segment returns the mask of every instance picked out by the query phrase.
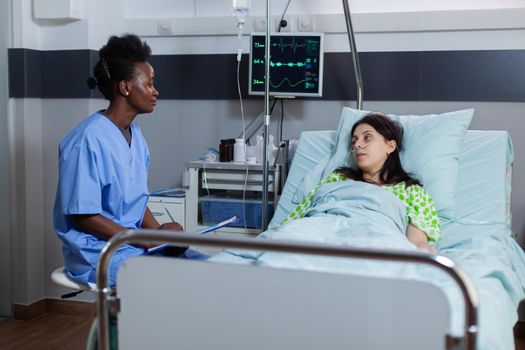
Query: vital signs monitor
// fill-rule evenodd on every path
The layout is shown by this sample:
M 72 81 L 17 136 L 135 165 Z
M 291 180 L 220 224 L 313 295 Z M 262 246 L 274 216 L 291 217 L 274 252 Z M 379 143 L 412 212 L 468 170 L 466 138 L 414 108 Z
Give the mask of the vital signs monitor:
M 283 33 L 279 32 L 270 34 L 270 96 L 281 96 L 322 97 L 323 60 L 323 33 Z M 265 33 L 252 33 L 249 70 L 249 95 L 263 95 L 265 79 Z

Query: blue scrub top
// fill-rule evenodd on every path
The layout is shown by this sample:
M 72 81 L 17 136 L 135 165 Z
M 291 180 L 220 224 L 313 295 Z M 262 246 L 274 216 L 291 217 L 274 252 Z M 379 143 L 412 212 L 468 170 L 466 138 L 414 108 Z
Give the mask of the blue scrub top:
M 77 230 L 73 226 L 72 214 L 100 214 L 128 229 L 140 229 L 146 207 L 148 194 L 147 185 L 147 174 L 150 162 L 150 154 L 145 140 L 138 126 L 133 123 L 131 125 L 132 140 L 129 146 L 118 127 L 110 120 L 98 111 L 79 124 L 59 145 L 59 180 L 54 209 L 54 229 L 63 243 L 63 253 L 66 273 L 74 279 L 84 283 L 96 281 L 96 267 L 100 253 L 107 241 L 101 240 L 88 233 Z M 116 271 L 123 262 L 130 257 L 142 255 L 145 250 L 129 245 L 121 246 L 114 254 L 110 266 L 110 285 L 115 286 Z

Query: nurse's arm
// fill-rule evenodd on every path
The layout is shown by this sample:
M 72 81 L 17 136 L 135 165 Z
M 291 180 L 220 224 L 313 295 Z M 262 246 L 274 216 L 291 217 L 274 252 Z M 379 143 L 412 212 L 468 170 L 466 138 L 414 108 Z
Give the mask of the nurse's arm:
M 74 221 L 75 227 L 82 231 L 87 232 L 102 240 L 109 240 L 113 236 L 120 232 L 126 231 L 127 229 L 102 215 L 98 214 L 79 214 L 75 215 L 71 215 Z M 133 245 L 138 246 L 144 248 L 148 248 L 156 246 L 155 244 L 143 243 Z
M 146 208 L 142 222 L 141 228 L 148 229 L 158 229 L 160 225 L 153 215 L 148 207 L 146 207 Z
M 175 222 L 171 222 L 160 224 L 157 221 L 149 209 L 149 208 L 146 207 L 146 209 L 142 222 L 141 228 L 148 229 L 154 229 L 174 231 L 183 231 L 183 228 L 179 223 Z

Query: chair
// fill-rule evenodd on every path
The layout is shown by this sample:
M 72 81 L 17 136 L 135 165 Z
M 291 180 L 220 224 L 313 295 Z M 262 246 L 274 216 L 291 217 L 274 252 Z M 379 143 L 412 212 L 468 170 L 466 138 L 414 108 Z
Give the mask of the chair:
M 61 299 L 65 299 L 73 297 L 85 291 L 95 292 L 96 285 L 92 283 L 84 284 L 78 282 L 70 278 L 64 271 L 64 265 L 54 270 L 51 274 L 51 279 L 57 284 L 61 286 L 76 290 L 73 292 L 61 295 Z M 93 321 L 89 331 L 86 347 L 86 349 L 93 350 L 97 349 L 97 331 L 98 325 L 96 317 Z
M 51 279 L 57 284 L 61 286 L 76 290 L 73 292 L 62 295 L 61 296 L 62 299 L 65 299 L 73 297 L 85 291 L 95 291 L 95 285 L 91 283 L 87 285 L 76 281 L 69 277 L 64 271 L 64 267 L 63 266 L 54 270 L 51 275 Z

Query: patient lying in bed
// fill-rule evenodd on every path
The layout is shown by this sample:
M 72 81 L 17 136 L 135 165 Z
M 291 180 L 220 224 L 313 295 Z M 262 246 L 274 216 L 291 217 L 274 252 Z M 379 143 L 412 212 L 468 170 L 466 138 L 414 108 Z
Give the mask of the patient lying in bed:
M 317 185 L 284 220 L 283 224 L 305 216 L 310 216 L 314 213 L 319 213 L 319 208 L 311 210 L 313 205 L 318 206 L 324 192 L 317 193 L 321 186 L 332 183 L 338 183 L 348 180 L 360 181 L 379 186 L 399 199 L 406 207 L 406 215 L 408 222 L 406 232 L 407 238 L 419 248 L 424 251 L 435 252 L 433 245 L 439 240 L 440 234 L 439 219 L 430 196 L 417 180 L 411 177 L 402 168 L 399 156 L 399 151 L 402 147 L 403 130 L 399 124 L 379 114 L 369 114 L 353 125 L 350 149 L 358 168 L 357 170 L 345 167 L 340 168 L 321 181 Z M 332 186 L 332 190 L 342 186 Z M 380 205 L 377 210 L 384 210 Z
M 433 245 L 440 239 L 440 223 L 430 195 L 417 180 L 409 176 L 402 168 L 399 155 L 402 145 L 403 129 L 399 124 L 380 114 L 369 114 L 355 123 L 351 131 L 352 136 L 350 145 L 357 169 L 339 168 L 319 183 L 283 221 L 281 225 L 275 226 L 259 235 L 258 239 L 297 240 L 315 243 L 382 249 L 421 250 L 429 252 L 437 252 Z M 323 264 L 329 270 L 353 270 L 353 263 L 333 264 L 333 260 L 311 257 L 286 257 L 282 254 L 228 250 L 226 254 L 217 255 L 211 260 L 220 261 L 233 259 L 241 263 L 249 263 L 278 267 L 303 267 L 323 270 Z M 385 271 L 387 275 L 405 273 L 400 271 Z M 371 267 L 364 270 L 380 272 Z
M 512 328 L 517 319 L 516 306 L 523 297 L 523 253 L 509 233 L 510 229 L 503 225 L 482 223 L 472 224 L 453 222 L 441 227 L 432 199 L 423 188 L 402 170 L 399 160 L 398 151 L 402 145 L 399 137 L 387 136 L 379 131 L 389 128 L 381 124 L 376 128 L 374 122 L 362 118 L 349 134 L 353 137 L 350 146 L 358 170 L 337 168 L 344 156 L 331 163 L 323 180 L 315 186 L 321 176 L 317 177 L 300 191 L 296 191 L 294 201 L 301 204 L 292 210 L 287 208 L 288 215 L 280 224 L 272 225 L 257 238 L 275 240 L 294 240 L 313 243 L 353 247 L 402 250 L 431 249 L 435 246 L 439 247 L 441 255 L 451 258 L 471 277 L 478 291 L 480 300 L 480 339 L 478 349 L 510 349 L 513 343 Z M 464 305 L 458 288 L 448 276 L 428 266 L 394 262 L 388 263 L 368 260 L 257 251 L 229 250 L 223 253 L 212 257 L 210 261 L 278 268 L 319 271 L 376 277 L 418 280 L 434 284 L 443 290 L 449 300 L 452 313 L 450 335 L 461 336 L 464 331 Z M 441 228 L 445 233 L 441 239 Z

